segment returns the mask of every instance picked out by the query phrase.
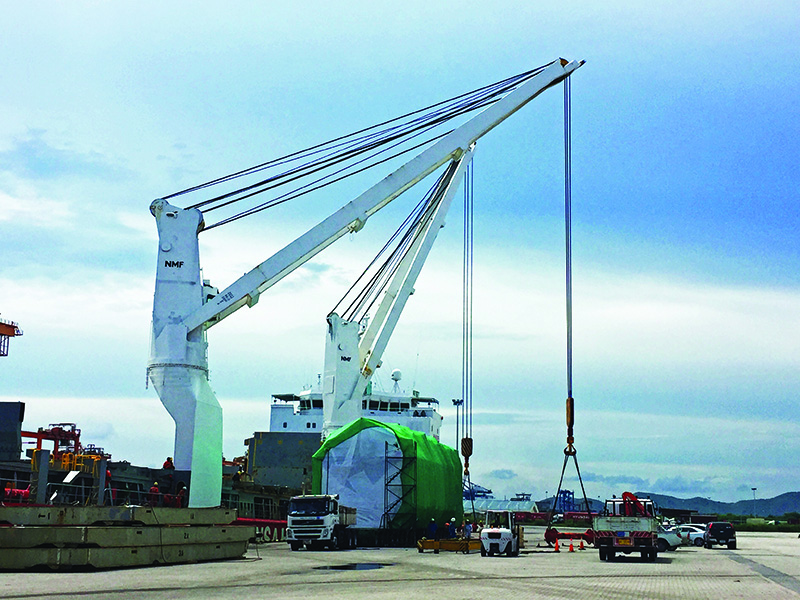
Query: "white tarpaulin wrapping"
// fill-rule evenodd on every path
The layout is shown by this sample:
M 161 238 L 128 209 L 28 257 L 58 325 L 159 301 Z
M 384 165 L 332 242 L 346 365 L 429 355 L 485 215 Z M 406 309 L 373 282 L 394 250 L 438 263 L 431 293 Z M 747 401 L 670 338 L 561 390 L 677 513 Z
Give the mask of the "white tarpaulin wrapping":
M 342 505 L 356 508 L 357 528 L 377 528 L 381 526 L 381 519 L 385 509 L 385 496 L 386 456 L 402 456 L 395 434 L 390 430 L 382 427 L 368 427 L 329 450 L 322 459 L 321 486 L 321 494 L 339 494 Z M 394 516 L 398 506 L 390 514 L 390 518 Z

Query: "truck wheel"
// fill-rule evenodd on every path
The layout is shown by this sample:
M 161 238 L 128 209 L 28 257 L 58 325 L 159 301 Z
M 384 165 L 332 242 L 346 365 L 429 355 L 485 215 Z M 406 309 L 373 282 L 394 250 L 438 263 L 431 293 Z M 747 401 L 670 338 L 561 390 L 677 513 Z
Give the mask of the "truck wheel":
M 655 562 L 657 557 L 657 552 L 653 549 L 651 549 L 648 554 L 648 558 L 650 562 Z
M 339 549 L 340 546 L 339 541 L 339 534 L 337 533 L 333 533 L 331 539 L 329 543 L 329 547 L 331 550 L 335 550 Z
M 480 550 L 481 554 L 482 557 L 486 557 L 487 555 L 486 549 L 482 545 Z
M 292 542 L 290 543 L 291 549 L 292 551 L 296 551 L 300 549 L 302 547 L 302 543 L 300 542 Z
M 604 547 L 600 547 L 599 550 L 599 560 L 604 561 L 606 560 L 606 550 Z
M 733 542 L 729 542 L 727 545 L 728 549 L 729 549 L 733 550 L 737 548 L 737 545 L 735 541 Z
M 667 551 L 669 547 L 669 544 L 663 539 L 658 539 L 657 542 L 657 550 L 662 553 Z
M 615 556 L 615 551 L 611 549 L 607 549 L 606 554 L 606 561 L 610 562 L 614 560 Z

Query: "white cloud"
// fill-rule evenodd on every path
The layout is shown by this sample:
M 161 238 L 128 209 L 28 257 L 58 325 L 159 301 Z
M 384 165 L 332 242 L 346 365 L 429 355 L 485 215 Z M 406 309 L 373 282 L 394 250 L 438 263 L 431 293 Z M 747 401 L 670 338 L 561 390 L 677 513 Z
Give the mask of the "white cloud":
M 75 215 L 70 202 L 46 198 L 42 198 L 36 191 L 33 185 L 18 181 L 10 182 L 10 177 L 7 174 L 0 176 L 0 186 L 7 188 L 13 188 L 11 192 L 0 189 L 0 225 L 4 222 L 23 228 L 38 227 L 53 230 L 62 228 L 74 219 Z
M 71 336 L 76 348 L 96 345 L 99 339 L 107 340 L 114 339 L 124 346 L 126 338 L 137 337 L 143 332 L 146 338 L 149 334 L 148 327 L 152 302 L 151 282 L 147 278 L 106 271 L 86 270 L 80 273 L 64 273 L 58 278 L 37 277 L 24 280 L 0 278 L 0 287 L 4 308 L 9 315 L 13 312 L 15 320 L 32 330 L 37 330 L 42 334 L 59 332 Z
M 795 290 L 685 283 L 677 279 L 633 278 L 596 273 L 589 281 L 576 283 L 575 300 L 576 337 L 590 345 L 592 353 L 602 350 L 608 356 L 637 363 L 675 363 L 705 369 L 718 365 L 759 364 L 798 366 L 798 340 L 800 333 L 800 294 Z

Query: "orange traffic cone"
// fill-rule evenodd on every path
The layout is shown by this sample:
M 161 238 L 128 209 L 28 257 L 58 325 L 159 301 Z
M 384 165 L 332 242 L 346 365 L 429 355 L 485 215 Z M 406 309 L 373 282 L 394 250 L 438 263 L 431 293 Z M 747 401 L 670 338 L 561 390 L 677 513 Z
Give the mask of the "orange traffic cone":
M 583 539 L 581 539 L 580 543 L 579 550 L 585 550 L 584 545 Z
M 570 552 L 574 552 L 574 549 L 572 540 L 570 540 L 569 551 Z
M 556 539 L 555 546 L 554 552 L 560 552 L 558 539 Z

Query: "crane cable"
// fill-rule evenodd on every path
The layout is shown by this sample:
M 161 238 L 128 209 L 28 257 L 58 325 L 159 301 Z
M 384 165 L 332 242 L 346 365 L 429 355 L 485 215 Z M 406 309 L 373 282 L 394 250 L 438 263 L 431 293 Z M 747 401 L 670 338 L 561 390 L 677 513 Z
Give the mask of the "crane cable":
M 572 286 L 571 215 L 571 78 L 567 77 L 564 81 L 564 107 L 565 179 L 565 236 L 566 322 L 566 362 L 567 394 L 566 405 L 567 445 L 564 449 L 564 460 L 557 491 L 550 509 L 547 527 L 545 534 L 545 539 L 549 544 L 553 538 L 550 534 L 556 507 L 560 494 L 566 468 L 569 458 L 573 459 L 583 495 L 586 512 L 590 516 L 591 512 L 577 460 L 577 451 L 574 446 L 574 402 L 572 384 Z
M 474 162 L 471 161 L 464 175 L 464 241 L 462 278 L 463 282 L 462 317 L 462 399 L 463 407 L 461 415 L 463 436 L 461 440 L 461 453 L 464 458 L 464 476 L 462 482 L 462 490 L 467 489 L 472 505 L 472 511 L 473 519 L 475 514 L 474 497 L 469 469 L 469 460 L 473 451 L 472 426 L 473 392 L 472 366 L 473 358 L 473 271 L 474 260 L 473 255 L 474 242 L 473 219 Z
M 434 217 L 436 211 L 440 205 L 457 165 L 454 161 L 443 172 L 410 214 L 392 235 L 331 311 L 341 315 L 345 320 L 362 322 L 389 285 L 405 257 L 413 248 L 414 242 L 423 232 L 425 227 Z M 388 252 L 388 257 L 379 265 L 378 260 Z
M 234 204 L 272 190 L 278 195 L 227 216 L 223 216 L 213 223 L 205 223 L 202 230 L 206 231 L 286 202 L 341 181 L 432 143 L 448 134 L 452 130 L 442 132 L 440 127 L 455 118 L 463 116 L 497 102 L 547 67 L 544 65 L 455 97 L 311 147 L 165 196 L 164 200 L 199 192 L 220 184 L 230 184 L 243 177 L 251 176 L 271 170 L 271 174 L 247 185 L 190 204 L 187 208 L 202 209 L 205 214 L 224 207 L 232 211 Z M 292 185 L 286 192 L 278 193 L 278 188 Z
M 388 133 L 404 129 L 411 125 L 426 122 L 436 117 L 445 120 L 457 114 L 474 110 L 492 102 L 544 69 L 545 65 L 474 90 L 359 130 L 289 154 L 165 196 L 165 200 L 200 190 L 274 167 L 283 165 L 337 148 L 344 147 L 350 148 L 362 141 L 374 140 Z M 198 208 L 228 197 L 230 193 L 219 197 L 209 199 L 192 205 L 188 208 Z M 269 179 L 274 180 L 313 164 L 313 161 Z M 246 191 L 256 186 L 251 185 L 237 191 Z M 377 131 L 374 130 L 395 123 L 390 127 Z M 328 154 L 323 159 L 332 156 Z M 412 116 L 414 120 L 408 121 Z

